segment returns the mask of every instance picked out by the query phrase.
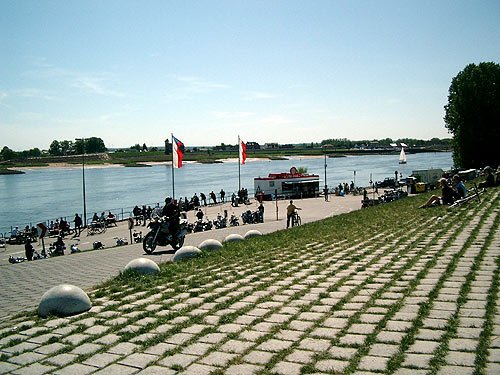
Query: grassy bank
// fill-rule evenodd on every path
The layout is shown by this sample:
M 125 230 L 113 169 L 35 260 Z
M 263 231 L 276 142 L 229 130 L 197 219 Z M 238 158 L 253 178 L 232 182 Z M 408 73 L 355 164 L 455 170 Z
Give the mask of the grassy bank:
M 164 371 L 189 369 L 192 362 L 205 363 L 214 357 L 226 359 L 217 363 L 210 373 L 223 374 L 232 366 L 253 365 L 256 374 L 275 374 L 279 368 L 293 369 L 296 374 L 323 373 L 351 374 L 360 371 L 390 374 L 420 369 L 435 374 L 452 366 L 458 354 L 470 373 L 483 373 L 488 365 L 488 353 L 498 317 L 495 310 L 500 274 L 498 251 L 500 189 L 489 189 L 480 201 L 474 200 L 454 209 L 443 207 L 418 209 L 430 193 L 349 213 L 237 243 L 226 244 L 221 251 L 203 253 L 201 257 L 177 263 L 162 263 L 160 275 L 147 277 L 125 272 L 89 292 L 95 309 L 81 316 L 67 319 L 39 319 L 33 314 L 22 319 L 32 319 L 36 328 L 30 328 L 33 343 L 50 337 L 48 343 L 58 348 L 50 355 L 71 357 L 70 361 L 61 366 L 81 364 L 112 351 L 118 344 L 131 349 L 138 359 L 148 359 L 148 365 Z M 22 327 L 0 333 L 4 343 L 13 334 L 12 344 L 22 345 Z M 89 350 L 72 357 L 67 355 L 78 351 L 79 346 Z M 253 363 L 255 355 L 265 359 Z M 9 360 L 8 349 L 2 360 Z
M 342 157 L 348 155 L 387 154 L 395 154 L 397 151 L 371 150 L 367 150 L 329 149 L 325 150 L 318 148 L 293 148 L 289 149 L 247 150 L 247 158 L 261 158 L 275 160 L 281 160 L 295 156 L 315 156 Z M 125 151 L 86 155 L 84 163 L 97 165 L 107 163 L 124 165 L 125 166 L 144 166 L 144 163 L 167 162 L 171 162 L 171 155 L 166 155 L 161 151 L 138 152 L 137 151 Z M 75 156 L 45 157 L 21 160 L 5 161 L 0 168 L 4 169 L 8 168 L 39 167 L 46 166 L 50 163 L 82 164 L 82 155 L 73 155 Z M 233 151 L 198 150 L 184 153 L 184 161 L 194 161 L 202 163 L 214 163 L 224 159 L 238 158 L 238 151 Z M 415 149 L 413 152 L 436 152 L 441 150 L 435 150 Z M 410 149 L 406 153 L 412 153 Z

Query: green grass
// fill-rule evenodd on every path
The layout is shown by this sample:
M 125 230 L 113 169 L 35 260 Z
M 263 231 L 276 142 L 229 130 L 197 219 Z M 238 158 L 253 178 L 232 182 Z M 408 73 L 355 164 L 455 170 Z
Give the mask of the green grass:
M 221 251 L 204 253 L 198 258 L 176 263 L 160 264 L 160 274 L 156 276 L 144 276 L 131 272 L 124 272 L 96 288 L 89 294 L 93 301 L 116 301 L 115 305 L 106 306 L 102 311 L 119 311 L 118 317 L 127 317 L 124 323 L 110 327 L 102 336 L 112 333 L 119 335 L 119 342 L 126 342 L 142 334 L 150 333 L 157 327 L 177 321 L 168 331 L 156 334 L 138 343 L 141 350 L 153 346 L 195 324 L 202 324 L 204 317 L 192 313 L 199 305 L 184 304 L 188 298 L 201 298 L 204 304 L 211 304 L 205 315 L 213 315 L 220 310 L 228 311 L 220 316 L 218 323 L 196 334 L 184 345 L 168 353 L 172 355 L 207 333 L 215 332 L 217 326 L 234 322 L 261 303 L 273 301 L 273 295 L 290 296 L 284 305 L 300 302 L 314 287 L 319 299 L 313 305 L 299 304 L 288 322 L 278 324 L 269 332 L 257 340 L 255 346 L 275 336 L 278 330 L 289 328 L 290 321 L 296 320 L 301 313 L 308 312 L 323 299 L 348 287 L 347 292 L 331 308 L 325 319 L 341 310 L 371 284 L 377 286 L 362 303 L 362 307 L 346 318 L 348 323 L 331 343 L 341 345 L 339 340 L 353 324 L 359 323 L 360 316 L 370 308 L 380 306 L 376 303 L 386 291 L 402 293 L 387 309 L 383 319 L 376 323 L 375 331 L 367 336 L 364 342 L 353 346 L 357 351 L 344 373 L 354 373 L 360 360 L 368 353 L 378 334 L 404 303 L 404 299 L 412 295 L 422 280 L 475 217 L 479 217 L 478 223 L 473 225 L 462 249 L 451 257 L 438 282 L 418 311 L 410 329 L 399 343 L 400 351 L 390 360 L 387 375 L 397 370 L 404 359 L 404 353 L 413 343 L 423 320 L 427 317 L 441 288 L 469 247 L 480 244 L 483 249 L 471 265 L 466 284 L 460 291 L 459 307 L 467 300 L 467 293 L 477 271 L 485 249 L 492 242 L 492 235 L 480 237 L 487 218 L 492 216 L 500 201 L 496 190 L 490 190 L 484 195 L 481 203 L 472 201 L 456 209 L 441 207 L 426 209 L 416 208 L 428 198 L 427 194 L 334 217 L 238 243 L 226 244 Z M 476 364 L 476 373 L 480 374 L 485 367 L 494 319 L 499 275 L 498 262 L 488 299 L 486 328 L 481 335 Z M 457 320 L 453 319 L 432 364 L 432 370 L 437 372 L 448 350 L 447 343 L 455 332 Z M 160 310 L 150 311 L 129 305 L 132 301 L 156 295 L 162 296 L 153 302 L 162 306 Z M 267 373 L 297 347 L 297 342 L 290 348 L 274 355 L 262 373 Z M 314 365 L 316 361 L 330 358 L 329 353 L 321 353 L 301 369 L 303 374 L 317 372 Z M 140 327 L 136 333 L 123 330 L 144 318 L 154 318 L 152 322 Z M 71 334 L 82 332 L 89 328 L 76 319 L 69 322 L 73 328 Z M 280 306 L 269 309 L 265 316 L 259 316 L 251 325 L 265 321 L 270 315 L 280 311 Z M 87 313 L 84 317 L 95 317 L 98 325 L 107 323 L 98 313 Z M 230 333 L 224 342 L 213 346 L 216 350 L 231 338 L 238 339 L 238 334 Z M 246 306 L 234 307 L 238 303 L 250 296 L 253 302 Z M 352 284 L 353 276 L 367 275 L 357 284 Z M 322 323 L 323 318 L 306 331 L 306 336 Z M 57 354 L 70 351 L 76 346 L 68 345 Z M 48 320 L 36 318 L 36 325 L 42 325 Z M 90 337 L 82 343 L 95 341 L 98 335 Z M 7 337 L 13 332 L 2 332 L 0 339 Z M 240 363 L 242 357 L 238 357 L 228 365 Z M 419 265 L 418 271 L 411 273 L 415 265 Z M 138 315 L 125 316 L 130 312 L 138 312 Z M 76 363 L 88 357 L 79 356 Z M 494 232 L 499 225 L 496 221 L 493 226 Z

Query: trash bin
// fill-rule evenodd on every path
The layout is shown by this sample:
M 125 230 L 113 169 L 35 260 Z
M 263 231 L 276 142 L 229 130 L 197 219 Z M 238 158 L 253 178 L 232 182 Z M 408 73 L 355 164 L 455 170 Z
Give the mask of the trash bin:
M 415 192 L 418 193 L 422 193 L 426 191 L 426 184 L 422 182 L 419 182 L 415 184 Z

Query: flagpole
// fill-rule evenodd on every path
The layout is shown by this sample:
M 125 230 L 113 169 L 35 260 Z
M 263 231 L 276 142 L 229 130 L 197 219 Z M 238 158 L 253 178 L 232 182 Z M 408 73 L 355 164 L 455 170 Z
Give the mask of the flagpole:
M 172 147 L 172 162 L 171 166 L 172 170 L 172 199 L 175 199 L 175 182 L 174 163 L 174 145 L 173 147 L 174 138 L 173 133 L 171 133 Z
M 240 161 L 241 155 L 240 149 L 241 147 L 241 142 L 239 134 L 238 137 L 238 177 L 239 185 L 238 191 L 242 190 L 241 189 L 241 159 Z

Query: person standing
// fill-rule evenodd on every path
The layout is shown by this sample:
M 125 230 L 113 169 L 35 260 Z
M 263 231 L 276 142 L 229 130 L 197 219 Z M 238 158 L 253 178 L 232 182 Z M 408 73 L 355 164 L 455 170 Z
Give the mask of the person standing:
M 222 188 L 220 191 L 220 195 L 221 203 L 225 203 L 225 192 Z
M 31 261 L 33 258 L 34 251 L 35 251 L 31 243 L 31 240 L 28 238 L 25 243 L 25 256 L 28 261 Z
M 289 228 L 291 220 L 292 222 L 292 227 L 293 225 L 293 217 L 295 213 L 295 210 L 299 209 L 293 204 L 293 200 L 290 200 L 290 202 L 288 206 L 287 207 L 287 228 Z
M 262 202 L 260 202 L 260 205 L 258 207 L 259 219 L 262 224 L 264 221 L 264 210 L 265 210 Z
M 329 198 L 328 195 L 329 191 L 328 193 L 328 188 L 326 184 L 323 190 L 324 194 L 325 202 L 328 202 Z
M 82 228 L 82 223 L 83 225 L 82 219 L 78 214 L 77 212 L 75 215 L 74 221 L 75 231 L 75 237 L 80 235 Z
M 214 205 L 215 203 L 216 205 L 217 201 L 216 196 L 214 192 L 212 191 L 211 190 L 210 197 L 212 201 Z

